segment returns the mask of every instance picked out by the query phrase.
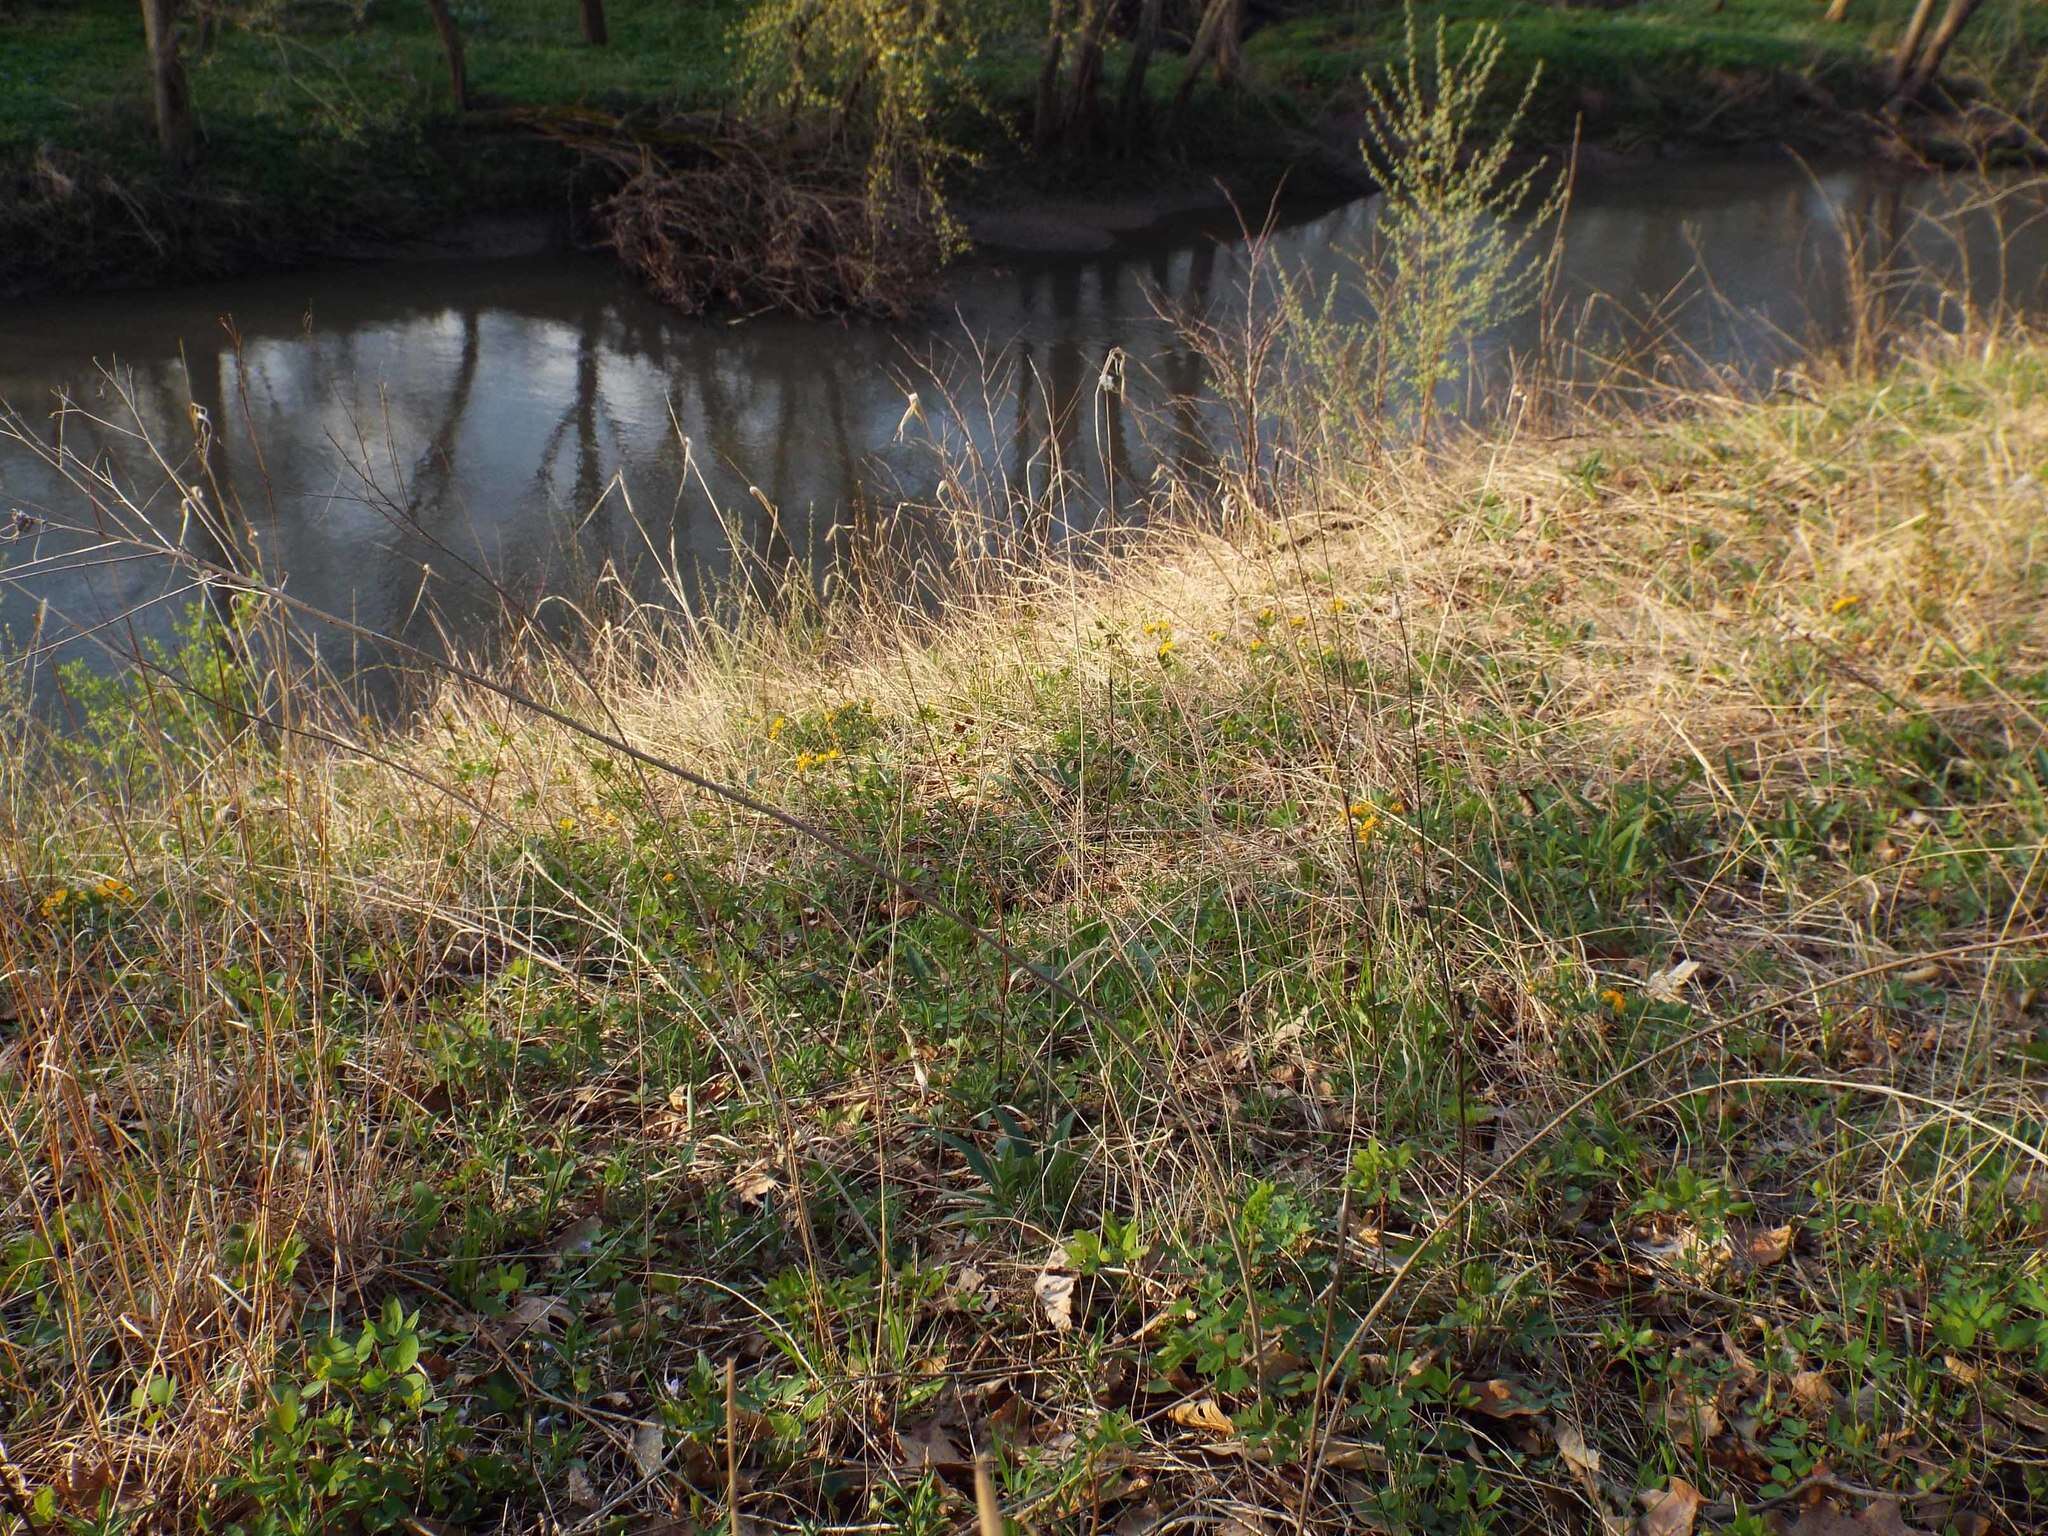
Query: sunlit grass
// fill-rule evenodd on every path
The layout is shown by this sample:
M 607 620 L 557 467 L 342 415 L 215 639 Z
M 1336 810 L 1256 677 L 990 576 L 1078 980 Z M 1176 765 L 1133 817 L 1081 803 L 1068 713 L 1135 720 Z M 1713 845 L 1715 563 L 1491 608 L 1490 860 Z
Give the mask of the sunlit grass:
M 747 1508 L 925 1531 L 962 1517 L 969 1446 L 993 1451 L 1004 1505 L 1038 1523 L 1181 1497 L 1289 1508 L 1318 1458 L 1310 1520 L 1520 1525 L 1552 1497 L 1614 1509 L 1682 1477 L 1726 1513 L 1798 1487 L 1909 1487 L 2025 1522 L 2031 1485 L 1995 1481 L 1996 1408 L 2035 1379 L 2048 1324 L 2039 1269 L 2048 578 L 2036 467 L 2048 457 L 2044 354 L 2019 336 L 1983 355 L 1933 343 L 1877 377 L 1828 379 L 1807 399 L 1717 404 L 1300 480 L 1296 518 L 1205 530 L 1191 508 L 1103 568 L 984 567 L 941 619 L 850 600 L 702 629 L 648 611 L 497 674 L 596 736 L 462 681 L 346 752 L 150 686 L 97 694 L 93 729 L 62 742 L 16 726 L 24 770 L 6 777 L 1 1310 L 11 1465 L 52 1509 L 191 1495 L 227 1518 L 538 1520 L 543 1509 L 724 1509 L 724 1361 L 734 1359 Z M 605 749 L 606 736 L 792 811 L 910 880 L 908 892 L 782 826 Z M 209 685 L 275 715 L 287 698 L 213 669 Z M 1591 1482 L 1559 1450 L 1577 1434 L 1604 1456 Z

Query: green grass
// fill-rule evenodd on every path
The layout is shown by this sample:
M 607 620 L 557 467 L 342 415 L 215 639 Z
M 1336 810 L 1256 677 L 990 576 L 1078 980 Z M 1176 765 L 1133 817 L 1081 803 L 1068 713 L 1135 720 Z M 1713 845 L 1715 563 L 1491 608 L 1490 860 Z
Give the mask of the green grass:
M 90 729 L 60 740 L 17 726 L 0 795 L 0 1128 L 0 1433 L 42 1530 L 128 1529 L 155 1498 L 247 1531 L 584 1519 L 723 1521 L 730 1430 L 750 1518 L 934 1533 L 972 1521 L 969 1451 L 989 1451 L 1003 1508 L 1038 1530 L 1150 1519 L 1183 1503 L 1417 1532 L 1576 1527 L 1697 1487 L 1702 1527 L 1761 1533 L 1768 1501 L 1906 1495 L 1912 1529 L 2037 1524 L 2048 1489 L 2028 1454 L 2048 1352 L 2042 1128 L 2048 1065 L 2048 566 L 2036 478 L 2048 465 L 2048 350 L 2011 337 L 1779 398 L 1586 424 L 1575 437 L 1327 473 L 1297 491 L 1322 521 L 1157 534 L 1094 576 L 1039 568 L 965 593 L 944 620 L 861 605 L 743 613 L 714 634 L 646 617 L 515 675 L 574 719 L 789 809 L 915 882 L 917 893 L 483 689 L 458 682 L 354 751 L 247 728 L 215 704 L 142 679 L 87 688 Z M 237 671 L 202 629 L 171 671 L 267 712 L 285 696 Z
M 440 55 L 423 5 L 383 0 L 357 25 L 346 6 L 288 8 L 282 25 L 226 26 L 189 67 L 203 146 L 196 177 L 173 185 L 160 174 L 152 145 L 138 18 L 127 0 L 21 1 L 0 25 L 0 288 L 179 277 L 300 259 L 349 240 L 422 235 L 472 212 L 563 207 L 572 169 L 563 153 L 490 117 L 490 109 L 590 105 L 619 110 L 715 107 L 733 103 L 735 67 L 728 37 L 742 0 L 613 0 L 609 48 L 584 47 L 567 0 L 500 0 L 459 7 L 481 122 L 458 128 L 450 112 Z M 1613 12 L 1501 0 L 1419 6 L 1419 20 L 1497 21 L 1507 32 L 1506 78 L 1544 71 L 1530 126 L 1538 137 L 1562 143 L 1581 127 L 1592 140 L 1622 145 L 1782 143 L 1815 150 L 1854 140 L 1882 92 L 1872 65 L 1895 32 L 1907 0 L 1863 0 L 1843 26 L 1824 26 L 1813 0 L 1738 0 L 1710 9 L 1688 0 L 1651 0 Z M 975 75 L 989 117 L 964 114 L 948 133 L 981 156 L 966 188 L 981 197 L 1084 184 L 1109 190 L 1168 166 L 1204 180 L 1216 169 L 1272 171 L 1301 155 L 1322 121 L 1358 104 L 1358 73 L 1398 55 L 1399 9 L 1331 4 L 1261 30 L 1248 42 L 1246 88 L 1225 100 L 1210 98 L 1166 135 L 1142 173 L 1120 157 L 1035 167 L 1021 148 L 1037 61 L 1037 27 L 1020 7 L 991 32 Z M 2025 65 L 2048 40 L 2038 8 L 1991 7 L 1966 37 L 1953 73 L 2011 97 L 2032 83 Z M 1177 59 L 1165 56 L 1151 84 L 1162 106 L 1177 80 Z M 1113 85 L 1123 55 L 1112 48 L 1107 74 Z
M 424 5 L 383 3 L 358 28 L 337 5 L 278 28 L 223 27 L 210 50 L 188 56 L 195 112 L 203 128 L 215 138 L 279 143 L 297 136 L 320 139 L 419 122 L 449 109 L 441 52 Z M 457 6 L 476 105 L 667 105 L 684 108 L 724 104 L 731 90 L 726 30 L 743 7 L 735 0 L 675 5 L 613 4 L 610 45 L 587 48 L 578 33 L 575 9 L 540 0 L 492 0 L 489 5 Z M 0 149 L 17 153 L 47 139 L 68 148 L 95 145 L 147 161 L 148 82 L 135 7 L 112 0 L 71 5 L 30 4 L 9 22 L 0 56 Z
M 1912 0 L 1859 0 L 1843 23 L 1824 22 L 1825 6 L 1798 0 L 1726 0 L 1716 5 L 1684 0 L 1645 0 L 1618 8 L 1523 4 L 1516 0 L 1434 0 L 1413 7 L 1424 31 L 1443 18 L 1455 43 L 1484 21 L 1505 32 L 1504 72 L 1518 81 L 1542 70 L 1529 121 L 1539 135 L 1561 142 L 1579 128 L 1593 141 L 1631 146 L 1770 143 L 1819 148 L 1854 136 L 1848 115 L 1879 109 L 1886 89 L 1881 67 L 1912 9 Z M 1361 105 L 1356 83 L 1363 68 L 1384 68 L 1402 55 L 1403 11 L 1388 5 L 1293 19 L 1256 34 L 1247 48 L 1254 67 L 1282 88 L 1314 98 Z M 1993 7 L 1964 34 L 1950 62 L 1950 78 L 2017 99 L 2032 87 L 2032 64 L 2048 41 L 2048 20 L 2034 6 Z

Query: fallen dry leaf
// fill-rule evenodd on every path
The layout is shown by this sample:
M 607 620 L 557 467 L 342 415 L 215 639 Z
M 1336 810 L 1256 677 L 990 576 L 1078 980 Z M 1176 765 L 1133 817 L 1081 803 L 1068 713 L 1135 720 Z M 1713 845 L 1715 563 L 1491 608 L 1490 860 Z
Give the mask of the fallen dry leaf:
M 1049 1323 L 1056 1331 L 1070 1331 L 1073 1327 L 1073 1301 L 1076 1276 L 1047 1272 L 1037 1276 L 1033 1286 L 1034 1293 Z
M 1728 1262 L 1732 1252 L 1724 1238 L 1710 1239 L 1693 1227 L 1684 1224 L 1665 1231 L 1647 1230 L 1630 1238 L 1629 1246 L 1633 1252 L 1655 1263 L 1697 1274 L 1715 1273 Z
M 1235 1432 L 1235 1425 L 1212 1397 L 1204 1396 L 1175 1404 L 1166 1411 L 1169 1419 L 1180 1426 L 1227 1435 Z
M 1666 1427 L 1676 1444 L 1689 1448 L 1697 1448 L 1714 1439 L 1722 1429 L 1722 1417 L 1713 1402 L 1693 1396 L 1681 1387 L 1676 1387 L 1663 1401 L 1663 1414 Z
M 1699 962 L 1687 958 L 1652 974 L 1645 983 L 1644 992 L 1655 1001 L 1675 1002 L 1684 987 L 1700 969 Z
M 1600 1536 L 1629 1536 L 1633 1523 L 1626 1512 L 1613 1507 L 1610 1493 L 1600 1474 L 1601 1460 L 1599 1453 L 1592 1448 L 1577 1425 L 1567 1421 L 1558 1421 L 1554 1437 L 1560 1460 L 1571 1472 L 1580 1485 L 1597 1518 Z
M 1477 1400 L 1472 1406 L 1474 1410 L 1496 1419 L 1505 1420 L 1537 1416 L 1540 1407 L 1528 1398 L 1520 1383 L 1510 1378 L 1495 1378 L 1487 1380 L 1469 1380 L 1464 1384 L 1473 1391 Z
M 766 1164 L 757 1164 L 734 1175 L 731 1185 L 742 1204 L 757 1205 L 781 1188 L 781 1182 Z
M 1692 1536 L 1701 1500 L 1699 1490 L 1683 1478 L 1673 1477 L 1665 1490 L 1643 1492 L 1640 1497 L 1645 1509 L 1637 1523 L 1637 1536 Z
M 630 1460 L 643 1478 L 653 1478 L 661 1472 L 664 1462 L 664 1436 L 662 1426 L 655 1421 L 642 1421 L 633 1432 L 630 1444 Z
M 1720 1333 L 1724 1355 L 1739 1378 L 1749 1378 L 1758 1375 L 1757 1367 L 1731 1334 L 1724 1330 Z
M 957 1471 L 971 1467 L 973 1459 L 970 1453 L 958 1444 L 944 1425 L 935 1419 L 924 1424 L 904 1429 L 898 1436 L 906 1466 L 913 1472 L 948 1470 Z
M 1823 1372 L 1803 1369 L 1790 1376 L 1790 1391 L 1796 1403 L 1809 1413 L 1825 1413 L 1835 1402 L 1836 1394 Z
M 1566 1466 L 1590 1492 L 1597 1492 L 1600 1455 L 1588 1445 L 1579 1427 L 1561 1420 L 1556 1426 L 1554 1436 L 1559 1456 Z
M 1795 1226 L 1789 1224 L 1779 1227 L 1758 1231 L 1750 1236 L 1745 1245 L 1745 1253 L 1752 1267 L 1763 1267 L 1780 1262 L 1789 1255 L 1796 1233 Z
M 578 1464 L 569 1468 L 564 1482 L 563 1493 L 564 1501 L 573 1506 L 586 1509 L 598 1507 L 600 1500 L 586 1469 Z
M 532 1329 L 548 1327 L 559 1316 L 567 1315 L 569 1308 L 561 1298 L 536 1292 L 528 1292 L 521 1295 L 507 1311 L 503 1331 L 507 1344 Z
M 63 1467 L 52 1480 L 52 1490 L 58 1500 L 68 1509 L 85 1507 L 97 1502 L 101 1494 L 114 1483 L 113 1467 L 102 1457 L 80 1461 L 77 1451 L 68 1454 Z

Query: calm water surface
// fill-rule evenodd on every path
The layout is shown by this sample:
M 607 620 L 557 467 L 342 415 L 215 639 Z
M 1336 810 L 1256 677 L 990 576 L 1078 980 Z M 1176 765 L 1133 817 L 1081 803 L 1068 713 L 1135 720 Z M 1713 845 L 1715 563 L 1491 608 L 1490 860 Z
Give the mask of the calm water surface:
M 191 475 L 194 405 L 215 422 L 214 475 L 248 517 L 269 565 L 297 596 L 383 633 L 480 637 L 489 604 L 465 563 L 486 570 L 522 599 L 588 589 L 590 573 L 613 561 L 657 594 L 652 565 L 672 561 L 698 583 L 733 572 L 737 545 L 775 564 L 815 559 L 827 528 L 873 521 L 932 492 L 928 434 L 947 431 L 976 448 L 987 471 L 1043 497 L 1062 467 L 1054 523 L 1083 527 L 1118 514 L 1163 460 L 1191 468 L 1218 424 L 1199 361 L 1161 311 L 1218 309 L 1243 292 L 1249 252 L 1230 224 L 1190 218 L 1128 238 L 1099 255 L 983 259 L 955 274 L 943 302 L 913 325 L 686 320 L 649 301 L 604 258 L 576 255 L 367 266 L 45 304 L 0 318 L 0 395 L 33 433 L 53 438 L 63 396 L 102 419 L 66 418 L 67 446 L 98 461 L 166 529 L 197 539 L 128 415 L 124 392 L 171 463 Z M 2032 224 L 2003 240 L 1979 217 L 1959 245 L 1925 218 L 1960 195 L 1953 185 L 1854 166 L 1814 173 L 1793 164 L 1677 165 L 1600 175 L 1581 188 L 1568 223 L 1563 290 L 1578 338 L 1604 350 L 1772 368 L 1846 326 L 1843 224 L 1903 242 L 1977 292 L 2036 307 L 2048 238 Z M 23 659 L 42 602 L 46 636 L 119 618 L 100 640 L 161 632 L 190 594 L 167 562 L 67 560 L 94 511 L 21 444 L 0 441 L 0 579 L 0 617 L 16 674 L 47 693 L 50 650 Z M 1289 222 L 1274 238 L 1274 256 L 1291 268 L 1327 279 L 1368 234 L 1370 200 Z M 1495 349 L 1530 340 L 1527 324 L 1487 340 Z M 1122 392 L 1098 387 L 1113 358 L 1121 362 Z M 91 641 L 72 639 L 61 654 L 102 655 Z M 927 421 L 904 422 L 914 388 Z

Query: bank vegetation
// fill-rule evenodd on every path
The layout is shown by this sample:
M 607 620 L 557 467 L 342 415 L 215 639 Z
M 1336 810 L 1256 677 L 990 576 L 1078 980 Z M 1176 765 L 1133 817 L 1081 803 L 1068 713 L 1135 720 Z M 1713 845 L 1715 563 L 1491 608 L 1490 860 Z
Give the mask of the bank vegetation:
M 2039 1526 L 2048 1428 L 2048 1104 L 2048 348 L 2011 314 L 1967 311 L 1939 330 L 1885 310 L 1873 280 L 1862 341 L 1755 390 L 1697 371 L 1680 388 L 1562 352 L 1525 361 L 1491 417 L 1421 426 L 1434 320 L 1344 333 L 1297 293 L 1265 329 L 1199 331 L 1241 428 L 1201 478 L 1153 485 L 1144 526 L 1060 559 L 1033 532 L 1089 510 L 1007 482 L 928 400 L 903 427 L 932 454 L 918 602 L 873 579 L 905 551 L 855 548 L 829 584 L 745 571 L 720 603 L 594 601 L 573 637 L 523 625 L 490 653 L 420 662 L 415 708 L 369 724 L 288 659 L 311 616 L 256 563 L 192 555 L 148 502 L 39 434 L 95 516 L 100 556 L 171 560 L 212 603 L 184 648 L 67 681 L 63 714 L 8 717 L 0 790 L 0 1530 L 1180 1529 L 1990 1532 Z M 1544 246 L 1486 247 L 1492 197 L 1456 155 L 1405 194 L 1469 211 L 1474 283 L 1446 285 L 1379 252 L 1383 306 L 1501 294 Z M 162 445 L 191 517 L 210 516 L 187 445 Z

